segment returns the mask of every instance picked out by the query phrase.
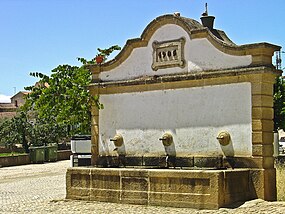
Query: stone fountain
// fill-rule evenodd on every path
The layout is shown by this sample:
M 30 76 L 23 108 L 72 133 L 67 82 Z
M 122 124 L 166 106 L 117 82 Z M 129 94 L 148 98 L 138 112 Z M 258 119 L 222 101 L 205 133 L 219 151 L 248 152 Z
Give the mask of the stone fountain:
M 224 32 L 211 26 L 204 26 L 197 21 L 183 17 L 177 12 L 175 15 L 163 15 L 152 21 L 143 32 L 140 38 L 128 40 L 121 52 L 111 61 L 101 65 L 88 66 L 92 73 L 91 94 L 99 97 L 104 109 L 98 110 L 95 105 L 92 109 L 92 167 L 74 167 L 68 169 L 66 178 L 67 184 L 67 198 L 122 203 L 217 209 L 235 202 L 259 198 L 266 200 L 276 200 L 276 179 L 273 155 L 273 87 L 275 79 L 280 73 L 272 64 L 272 55 L 281 47 L 267 43 L 237 45 L 230 40 Z

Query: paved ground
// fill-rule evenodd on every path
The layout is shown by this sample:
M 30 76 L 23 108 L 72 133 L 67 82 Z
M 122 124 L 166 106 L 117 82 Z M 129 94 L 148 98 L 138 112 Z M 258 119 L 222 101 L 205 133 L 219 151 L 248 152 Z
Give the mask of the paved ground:
M 234 213 L 259 214 L 264 213 L 285 214 L 285 202 L 266 202 L 260 199 L 247 202 L 237 208 L 231 209 L 222 208 L 216 211 L 210 210 L 200 210 L 181 208 L 158 207 L 107 203 L 80 201 L 64 200 L 65 196 L 65 173 L 66 169 L 69 165 L 69 161 L 62 161 L 54 163 L 0 168 L 0 213 L 66 213 L 82 213 L 86 214 L 91 213 L 114 213 L 118 214 L 133 213 L 139 214 L 154 213 L 156 214 L 161 213 L 199 213 L 203 214 L 207 213 L 216 214 Z

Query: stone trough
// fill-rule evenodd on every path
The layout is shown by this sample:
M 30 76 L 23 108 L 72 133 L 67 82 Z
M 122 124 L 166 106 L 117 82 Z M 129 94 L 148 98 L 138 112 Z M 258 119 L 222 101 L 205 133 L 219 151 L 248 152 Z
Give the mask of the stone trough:
M 255 173 L 248 169 L 222 170 L 206 170 L 160 169 L 119 168 L 70 168 L 67 174 L 67 198 L 120 203 L 126 203 L 146 205 L 155 205 L 181 207 L 187 207 L 213 209 L 218 209 L 219 207 L 229 205 L 234 202 L 248 200 L 257 197 L 253 190 L 255 186 L 251 180 L 251 174 Z

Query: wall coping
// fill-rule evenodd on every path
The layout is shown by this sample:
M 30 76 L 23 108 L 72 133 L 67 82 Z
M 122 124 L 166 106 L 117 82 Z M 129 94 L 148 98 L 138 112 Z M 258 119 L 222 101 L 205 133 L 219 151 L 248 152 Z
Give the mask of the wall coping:
M 192 80 L 196 80 L 214 78 L 234 76 L 254 74 L 260 74 L 269 73 L 274 74 L 277 76 L 283 72 L 281 70 L 277 70 L 272 66 L 259 66 L 257 67 L 250 67 L 230 69 L 220 70 L 215 70 L 199 72 L 187 73 L 182 74 L 168 75 L 148 77 L 141 78 L 130 80 L 111 81 L 107 82 L 94 82 L 89 85 L 90 88 L 95 86 L 96 87 L 103 88 L 105 87 L 124 86 L 140 85 L 161 83 L 179 81 Z

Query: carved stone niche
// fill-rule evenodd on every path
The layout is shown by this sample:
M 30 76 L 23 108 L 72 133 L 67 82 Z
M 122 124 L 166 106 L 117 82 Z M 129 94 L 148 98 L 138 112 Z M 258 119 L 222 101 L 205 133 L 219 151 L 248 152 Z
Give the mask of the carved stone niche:
M 180 39 L 168 41 L 158 42 L 159 41 L 154 41 L 152 47 L 153 45 L 153 58 L 152 69 L 156 71 L 157 70 L 163 68 L 175 67 L 179 67 L 183 68 L 185 66 L 184 51 L 185 39 L 186 38 L 182 37 Z

